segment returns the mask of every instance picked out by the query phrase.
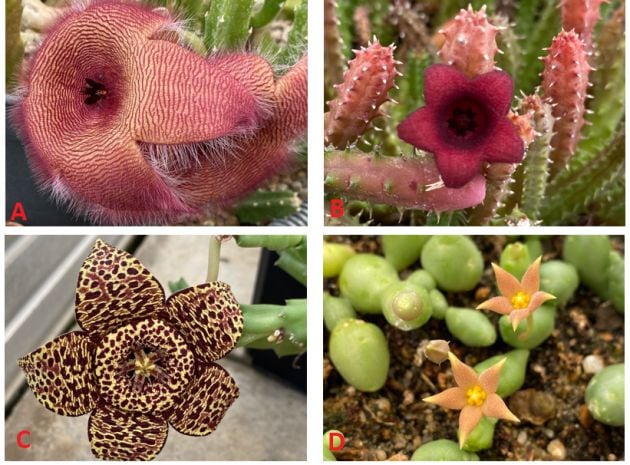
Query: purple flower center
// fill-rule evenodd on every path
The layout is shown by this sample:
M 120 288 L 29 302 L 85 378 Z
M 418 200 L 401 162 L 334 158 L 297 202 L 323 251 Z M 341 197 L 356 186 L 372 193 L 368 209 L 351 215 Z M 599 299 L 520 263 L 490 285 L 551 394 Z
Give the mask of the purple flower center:
M 446 114 L 446 127 L 450 137 L 454 136 L 457 141 L 470 141 L 485 133 L 486 119 L 484 110 L 475 100 L 468 98 L 455 100 L 447 109 Z

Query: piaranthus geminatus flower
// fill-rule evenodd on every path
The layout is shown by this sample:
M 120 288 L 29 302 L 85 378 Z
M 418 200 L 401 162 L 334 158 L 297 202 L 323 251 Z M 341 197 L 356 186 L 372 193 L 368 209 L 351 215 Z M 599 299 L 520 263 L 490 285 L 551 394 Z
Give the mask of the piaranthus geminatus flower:
M 423 399 L 424 402 L 435 404 L 448 409 L 462 410 L 459 417 L 459 443 L 461 448 L 471 432 L 478 424 L 484 416 L 518 422 L 520 421 L 508 408 L 503 400 L 496 392 L 499 383 L 501 370 L 506 359 L 501 360 L 484 371 L 479 375 L 470 367 L 459 360 L 453 353 L 449 351 L 448 355 L 457 387 L 450 388 L 440 393 Z
M 556 298 L 553 295 L 540 290 L 540 265 L 542 257 L 538 257 L 527 269 L 521 281 L 496 264 L 492 264 L 499 290 L 503 294 L 483 302 L 476 307 L 477 309 L 490 310 L 503 315 L 508 315 L 514 332 L 522 320 L 527 319 L 531 328 L 531 314 L 545 302 Z
M 61 415 L 78 416 L 91 412 L 88 431 L 92 452 L 100 459 L 119 460 L 150 460 L 158 454 L 166 441 L 169 423 L 179 432 L 197 437 L 212 433 L 240 392 L 234 380 L 225 370 L 214 362 L 232 350 L 242 331 L 243 317 L 238 303 L 226 283 L 214 282 L 184 289 L 166 299 L 161 285 L 139 261 L 126 252 L 114 248 L 98 240 L 81 268 L 77 286 L 75 308 L 77 321 L 83 330 L 64 334 L 17 361 L 25 373 L 28 384 L 39 402 L 52 411 Z
M 524 154 L 524 145 L 514 125 L 507 117 L 513 95 L 513 82 L 510 76 L 502 71 L 492 71 L 470 79 L 452 66 L 437 64 L 429 67 L 425 72 L 424 93 L 426 105 L 413 113 L 398 126 L 398 134 L 400 138 L 418 148 L 434 154 L 437 167 L 446 186 L 454 188 L 462 187 L 483 171 L 483 163 L 520 163 Z

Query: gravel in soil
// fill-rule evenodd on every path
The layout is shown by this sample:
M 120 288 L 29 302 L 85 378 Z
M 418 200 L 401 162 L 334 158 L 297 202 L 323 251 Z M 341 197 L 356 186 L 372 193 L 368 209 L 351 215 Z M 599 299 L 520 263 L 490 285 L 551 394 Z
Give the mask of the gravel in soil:
M 604 425 L 592 419 L 584 402 L 584 393 L 592 374 L 584 372 L 583 362 L 586 356 L 593 356 L 606 365 L 624 362 L 624 337 L 623 316 L 614 311 L 610 303 L 601 301 L 585 287 L 581 286 L 565 307 L 559 309 L 554 332 L 544 343 L 531 351 L 524 386 L 507 400 L 510 407 L 521 420 L 520 425 L 500 420 L 496 426 L 493 447 L 477 453 L 482 460 L 624 460 L 624 428 Z M 448 362 L 438 366 L 417 356 L 423 342 L 433 339 L 451 340 L 451 350 L 467 364 L 473 365 L 492 356 L 512 350 L 499 336 L 493 346 L 485 348 L 469 348 L 452 338 L 443 321 L 432 320 L 421 328 L 408 332 L 399 331 L 387 324 L 382 316 L 363 316 L 383 329 L 388 340 L 391 358 L 388 380 L 384 388 L 375 393 L 363 393 L 345 383 L 329 361 L 327 351 L 328 332 L 324 336 L 324 430 L 338 429 L 346 436 L 346 447 L 335 455 L 341 460 L 407 460 L 420 445 L 431 440 L 444 439 L 457 440 L 458 412 L 423 403 L 421 399 L 455 385 Z M 492 236 L 474 237 L 484 257 L 485 269 L 483 277 L 476 289 L 465 293 L 446 293 L 449 305 L 473 308 L 493 292 L 494 281 L 490 263 L 498 263 L 501 250 L 507 242 L 506 237 Z M 375 237 L 335 236 L 326 240 L 349 243 L 359 252 L 380 253 L 380 245 Z M 545 248 L 544 261 L 559 258 L 563 237 L 554 237 L 543 241 Z M 325 288 L 334 295 L 339 294 L 335 280 L 325 280 Z M 623 252 L 623 241 L 615 238 L 615 248 Z M 490 318 L 496 322 L 499 315 L 491 314 Z M 403 278 L 412 269 L 401 272 Z

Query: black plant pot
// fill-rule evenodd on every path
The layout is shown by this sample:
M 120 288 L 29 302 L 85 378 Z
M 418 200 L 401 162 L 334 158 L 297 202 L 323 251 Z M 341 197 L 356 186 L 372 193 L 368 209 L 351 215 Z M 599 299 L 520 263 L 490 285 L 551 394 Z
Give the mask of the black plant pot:
M 263 249 L 258 271 L 253 303 L 262 303 L 283 305 L 287 299 L 297 299 L 306 298 L 306 287 L 298 282 L 285 272 L 273 264 L 278 258 L 277 253 Z M 307 366 L 306 353 L 298 357 L 292 356 L 278 357 L 272 350 L 262 350 L 248 349 L 255 367 L 266 372 L 272 373 L 290 384 L 294 387 L 306 393 L 306 380 Z

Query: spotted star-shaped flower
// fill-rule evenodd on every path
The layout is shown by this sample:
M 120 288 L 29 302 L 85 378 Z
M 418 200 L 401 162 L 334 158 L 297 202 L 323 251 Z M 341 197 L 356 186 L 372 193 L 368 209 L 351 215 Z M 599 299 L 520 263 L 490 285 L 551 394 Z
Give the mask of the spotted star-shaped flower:
M 541 257 L 538 257 L 527 269 L 521 281 L 496 264 L 492 264 L 496 279 L 498 288 L 502 295 L 495 297 L 483 302 L 476 307 L 477 309 L 490 310 L 500 314 L 507 315 L 511 322 L 514 332 L 522 320 L 527 319 L 531 322 L 530 318 L 534 311 L 540 307 L 543 303 L 549 300 L 556 299 L 553 295 L 539 290 L 540 288 L 540 269 Z
M 444 184 L 448 187 L 457 188 L 466 184 L 482 171 L 483 163 L 520 163 L 524 154 L 524 146 L 515 126 L 507 116 L 514 91 L 512 78 L 504 71 L 493 71 L 470 79 L 452 66 L 437 64 L 429 67 L 425 72 L 424 95 L 426 105 L 413 113 L 398 126 L 398 134 L 400 138 L 420 149 L 433 153 Z
M 436 395 L 425 398 L 422 400 L 449 409 L 461 410 L 459 418 L 459 443 L 461 448 L 472 430 L 477 426 L 483 416 L 519 422 L 518 418 L 510 411 L 503 400 L 496 392 L 499 382 L 501 369 L 505 362 L 505 358 L 485 370 L 479 376 L 473 369 L 462 362 L 450 351 L 448 355 L 457 387 L 450 388 Z
M 28 384 L 39 402 L 50 410 L 61 415 L 78 416 L 91 412 L 87 433 L 93 454 L 102 460 L 150 460 L 158 454 L 166 441 L 169 424 L 182 433 L 197 437 L 212 433 L 240 392 L 229 373 L 214 362 L 232 350 L 242 331 L 243 319 L 239 306 L 226 283 L 214 282 L 184 289 L 166 299 L 161 285 L 139 261 L 129 254 L 98 240 L 80 270 L 77 287 L 75 307 L 77 322 L 83 330 L 64 334 L 18 360 L 18 365 L 24 370 Z

